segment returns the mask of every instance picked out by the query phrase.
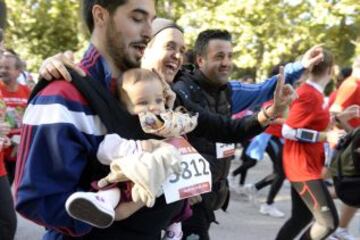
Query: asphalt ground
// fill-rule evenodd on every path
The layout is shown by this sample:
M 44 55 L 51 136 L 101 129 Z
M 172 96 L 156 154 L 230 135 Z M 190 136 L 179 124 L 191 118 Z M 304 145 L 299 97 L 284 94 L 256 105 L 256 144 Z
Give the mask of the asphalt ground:
M 275 218 L 268 216 L 260 215 L 259 210 L 260 204 L 265 201 L 269 188 L 265 188 L 258 193 L 257 203 L 247 201 L 249 199 L 233 192 L 227 212 L 217 211 L 216 216 L 219 224 L 212 224 L 210 232 L 211 239 L 216 240 L 232 240 L 237 239 L 246 240 L 270 240 L 274 239 L 279 229 L 289 216 L 290 210 L 290 187 L 287 181 L 285 182 L 275 201 L 276 206 L 282 211 L 286 213 L 285 218 Z M 32 240 L 41 239 L 44 229 L 18 216 L 18 226 L 15 240 Z M 271 161 L 266 159 L 261 161 L 253 168 L 249 170 L 246 183 L 253 183 L 272 171 Z M 360 240 L 360 213 L 358 213 L 350 224 L 350 232 Z M 233 168 L 240 165 L 240 160 L 234 160 L 232 166 Z M 337 206 L 341 205 L 336 200 Z

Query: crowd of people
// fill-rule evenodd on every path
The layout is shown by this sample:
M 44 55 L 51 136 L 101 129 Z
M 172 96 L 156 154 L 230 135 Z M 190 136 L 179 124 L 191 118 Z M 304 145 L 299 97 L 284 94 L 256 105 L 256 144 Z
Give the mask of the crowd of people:
M 271 239 L 353 239 L 346 229 L 357 208 L 345 205 L 339 218 L 333 199 L 334 195 L 327 183 L 327 169 L 332 150 L 343 135 L 360 126 L 360 57 L 354 61 L 351 76 L 344 76 L 335 93 L 327 100 L 323 91 L 333 78 L 334 60 L 331 50 L 319 45 L 313 47 L 304 53 L 300 60 L 281 66 L 267 79 L 256 84 L 251 77 L 244 77 L 244 81 L 230 81 L 233 65 L 233 40 L 231 35 L 227 30 L 207 29 L 199 34 L 191 51 L 186 51 L 183 28 L 169 19 L 156 18 L 155 1 L 143 0 L 95 1 L 83 0 L 82 16 L 91 35 L 89 46 L 79 64 L 75 64 L 71 52 L 60 53 L 45 60 L 40 69 L 40 78 L 36 85 L 24 69 L 25 65 L 16 52 L 3 46 L 0 55 L 1 102 L 0 139 L 0 184 L 2 190 L 0 194 L 0 239 L 13 240 L 16 229 L 16 212 L 46 229 L 43 239 L 139 239 L 143 240 L 210 239 L 209 229 L 216 220 L 214 211 L 227 209 L 231 192 L 248 194 L 254 197 L 264 186 L 271 185 L 266 202 L 260 206 L 260 213 L 275 217 L 285 217 L 284 213 L 275 207 L 275 198 L 286 177 L 291 183 L 291 216 Z M 263 158 L 267 151 L 273 164 L 273 172 L 255 184 L 245 185 L 247 171 Z M 242 166 L 230 173 L 235 147 L 239 142 L 243 147 Z M 12 198 L 11 184 L 16 192 Z
M 10 187 L 14 180 L 16 161 L 20 140 L 21 133 L 22 117 L 24 113 L 33 83 L 31 75 L 25 71 L 26 67 L 25 63 L 13 49 L 7 49 L 4 43 L 4 31 L 0 29 L 0 90 L 0 150 L 0 181 L 1 189 L 0 200 L 2 203 L 0 209 L 0 235 L 1 239 L 13 239 L 16 229 L 17 222 L 12 195 Z

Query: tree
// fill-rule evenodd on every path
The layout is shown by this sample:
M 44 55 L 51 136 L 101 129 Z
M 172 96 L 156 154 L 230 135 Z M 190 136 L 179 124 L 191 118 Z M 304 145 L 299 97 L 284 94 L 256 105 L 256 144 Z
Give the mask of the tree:
M 5 29 L 6 25 L 6 17 L 7 11 L 5 2 L 2 0 L 0 2 L 0 28 Z
M 318 43 L 325 43 L 325 46 L 334 52 L 338 64 L 348 66 L 356 48 L 352 42 L 360 37 L 359 24 L 360 12 L 359 5 L 356 0 L 336 0 L 300 1 L 278 0 L 245 0 L 241 1 L 235 0 L 221 1 L 214 0 L 210 1 L 183 1 L 184 8 L 177 22 L 185 28 L 187 42 L 192 46 L 196 37 L 199 32 L 208 28 L 216 28 L 227 29 L 232 33 L 234 42 L 235 63 L 240 69 L 247 68 L 255 68 L 258 78 L 263 78 L 273 66 L 281 62 L 293 61 L 298 56 L 311 46 Z
M 317 43 L 324 43 L 327 48 L 334 52 L 337 63 L 342 66 L 349 65 L 356 53 L 360 55 L 360 5 L 357 0 L 232 0 L 156 0 L 158 15 L 173 19 L 185 29 L 185 35 L 188 46 L 192 46 L 196 37 L 199 32 L 208 28 L 219 28 L 228 30 L 233 34 L 234 50 L 234 61 L 237 66 L 234 76 L 250 70 L 256 71 L 257 78 L 263 78 L 273 66 L 281 62 L 292 61 L 311 46 Z M 8 26 L 6 36 L 6 45 L 13 48 L 20 53 L 21 57 L 27 60 L 31 69 L 35 71 L 43 59 L 60 51 L 69 50 L 76 50 L 86 45 L 79 21 L 79 0 L 7 0 L 7 18 Z M 1 4 L 5 0 L 0 0 Z M 0 6 L 0 11 L 4 9 Z
M 81 35 L 79 19 L 79 1 L 75 0 L 69 0 L 65 1 L 57 0 L 12 0 L 7 2 L 8 6 L 8 21 L 9 25 L 7 31 L 6 45 L 16 50 L 20 55 L 24 59 L 28 62 L 28 66 L 32 71 L 36 71 L 43 59 L 60 51 L 71 50 L 77 50 L 81 45 Z
M 201 0 L 158 0 L 157 2 L 156 0 L 157 6 L 157 12 L 159 16 L 172 19 L 172 20 L 176 21 L 182 17 L 182 16 L 190 11 L 195 11 L 202 8 L 205 8 L 209 10 L 213 9 L 217 6 L 225 2 L 225 0 L 209 0 L 205 1 Z

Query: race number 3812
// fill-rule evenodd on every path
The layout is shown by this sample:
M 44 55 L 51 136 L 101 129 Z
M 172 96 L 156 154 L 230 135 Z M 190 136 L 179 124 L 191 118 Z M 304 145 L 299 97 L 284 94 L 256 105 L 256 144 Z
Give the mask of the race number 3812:
M 211 191 L 211 174 L 209 164 L 184 138 L 175 138 L 168 142 L 172 144 L 180 151 L 182 158 L 181 164 L 182 170 L 181 174 L 178 175 L 174 174 L 168 178 L 166 182 L 163 184 L 163 188 L 167 204 L 176 201 L 205 193 Z
M 178 182 L 181 178 L 185 180 L 190 179 L 193 177 L 200 177 L 204 175 L 209 175 L 211 174 L 207 165 L 207 161 L 203 158 L 197 158 L 199 159 L 194 159 L 190 160 L 190 162 L 185 160 L 181 162 L 182 170 L 182 174 L 180 175 L 175 175 L 174 178 L 169 180 L 170 183 L 174 183 Z

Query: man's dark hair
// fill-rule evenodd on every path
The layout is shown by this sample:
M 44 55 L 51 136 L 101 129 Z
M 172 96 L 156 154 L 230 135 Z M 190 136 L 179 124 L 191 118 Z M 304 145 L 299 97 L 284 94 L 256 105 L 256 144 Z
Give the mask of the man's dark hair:
M 224 30 L 214 29 L 210 29 L 204 31 L 199 34 L 196 40 L 194 50 L 197 56 L 204 56 L 206 53 L 207 48 L 210 41 L 211 40 L 219 40 L 232 41 L 231 35 L 228 31 Z
M 94 22 L 92 12 L 93 6 L 97 4 L 101 6 L 107 10 L 110 14 L 111 15 L 114 13 L 118 6 L 120 6 L 127 3 L 129 1 L 127 0 L 83 0 L 82 10 L 83 18 L 90 33 L 92 33 L 94 28 Z

